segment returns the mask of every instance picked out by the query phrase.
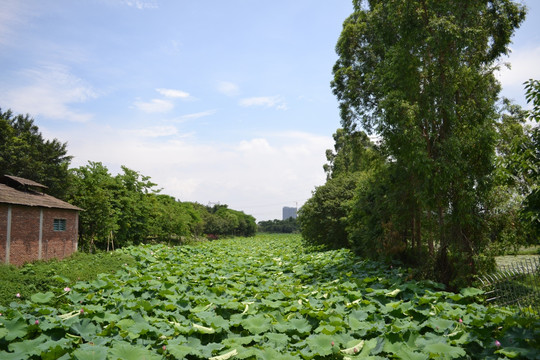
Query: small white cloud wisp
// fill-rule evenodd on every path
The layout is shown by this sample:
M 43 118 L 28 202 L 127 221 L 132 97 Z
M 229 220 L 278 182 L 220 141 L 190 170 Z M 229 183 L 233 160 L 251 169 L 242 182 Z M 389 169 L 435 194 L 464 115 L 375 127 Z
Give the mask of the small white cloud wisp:
M 138 109 L 147 113 L 162 113 L 170 111 L 174 108 L 174 104 L 170 101 L 162 99 L 153 99 L 147 102 L 142 101 L 138 101 L 134 102 L 134 106 Z
M 175 89 L 171 89 L 157 88 L 156 91 L 166 97 L 173 98 L 188 99 L 191 97 L 190 94 L 184 91 Z
M 244 98 L 239 101 L 239 105 L 243 107 L 259 107 L 274 108 L 278 110 L 287 110 L 287 104 L 282 96 L 277 95 L 275 96 L 270 96 L 254 97 Z
M 239 86 L 236 84 L 232 82 L 224 81 L 222 81 L 218 83 L 217 88 L 218 91 L 223 94 L 230 97 L 237 96 L 240 92 Z

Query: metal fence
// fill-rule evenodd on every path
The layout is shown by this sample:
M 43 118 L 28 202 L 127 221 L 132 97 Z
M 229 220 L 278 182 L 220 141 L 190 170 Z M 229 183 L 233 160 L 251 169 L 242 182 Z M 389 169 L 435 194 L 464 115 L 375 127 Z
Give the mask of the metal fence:
M 540 258 L 535 258 L 517 262 L 510 265 L 500 266 L 498 271 L 493 274 L 482 276 L 480 279 L 484 289 L 487 303 L 492 305 L 513 307 L 519 310 L 524 316 L 540 317 Z

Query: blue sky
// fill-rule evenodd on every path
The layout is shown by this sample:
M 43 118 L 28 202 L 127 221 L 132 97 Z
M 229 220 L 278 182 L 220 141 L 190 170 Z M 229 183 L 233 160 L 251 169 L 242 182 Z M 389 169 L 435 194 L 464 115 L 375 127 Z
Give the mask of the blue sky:
M 351 0 L 199 1 L 169 0 L 0 0 L 0 108 L 31 115 L 45 136 L 67 142 L 69 154 L 74 156 L 72 167 L 84 165 L 90 160 L 103 162 L 114 175 L 124 165 L 152 178 L 165 192 L 183 201 L 220 202 L 253 215 L 259 220 L 281 218 L 281 206 L 302 205 L 315 187 L 324 183 L 324 151 L 333 146 L 332 134 L 339 125 L 337 102 L 330 89 L 331 70 L 336 58 L 334 50 L 343 21 L 352 11 Z M 526 1 L 529 11 L 528 19 L 515 35 L 511 56 L 503 61 L 512 62 L 512 70 L 503 69 L 500 74 L 504 95 L 525 106 L 522 83 L 529 78 L 540 79 L 540 2 Z

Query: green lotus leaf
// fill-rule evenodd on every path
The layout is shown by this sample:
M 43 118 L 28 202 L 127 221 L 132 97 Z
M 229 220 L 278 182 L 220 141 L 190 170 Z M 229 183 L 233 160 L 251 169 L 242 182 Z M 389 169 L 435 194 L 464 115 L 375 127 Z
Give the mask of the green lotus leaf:
M 213 356 L 217 352 L 221 350 L 225 347 L 223 344 L 219 343 L 209 343 L 209 344 L 198 346 L 197 350 L 199 355 L 205 358 L 209 358 Z
M 472 297 L 476 296 L 481 295 L 485 292 L 484 291 L 476 288 L 465 288 L 460 291 L 461 296 L 462 294 L 464 298 L 465 297 Z
M 132 326 L 135 324 L 135 321 L 131 319 L 122 319 L 116 323 L 116 326 L 122 330 L 126 331 Z
M 266 347 L 256 352 L 256 357 L 257 359 L 266 360 L 297 360 L 300 358 L 299 357 L 291 355 L 292 354 L 285 354 L 281 353 L 270 347 Z
M 41 351 L 37 346 L 41 344 L 46 341 L 46 336 L 39 336 L 38 338 L 31 340 L 25 340 L 18 342 L 14 342 L 8 345 L 8 349 L 14 353 L 19 354 L 21 359 L 31 358 L 34 355 L 40 355 Z
M 5 336 L 5 341 L 11 341 L 18 338 L 22 338 L 26 335 L 28 330 L 28 326 L 24 319 L 20 318 L 16 318 L 11 320 L 5 320 L 4 323 L 5 329 L 9 332 Z
M 332 344 L 334 340 L 332 336 L 324 334 L 318 334 L 316 335 L 312 335 L 308 337 L 306 341 L 311 351 L 321 356 L 326 356 L 332 354 L 336 348 Z
M 167 351 L 171 354 L 176 358 L 178 359 L 182 359 L 186 357 L 186 355 L 191 354 L 192 354 L 193 350 L 193 348 L 189 346 L 185 345 L 178 345 L 172 344 L 174 345 L 167 345 Z
M 293 319 L 276 324 L 275 327 L 278 331 L 283 332 L 293 331 L 298 333 L 301 335 L 305 335 L 310 333 L 312 328 L 308 321 L 302 318 L 293 318 Z
M 3 351 L 0 351 L 0 359 L 5 360 L 21 360 L 20 354 L 16 353 L 11 353 Z
M 115 360 L 134 359 L 157 360 L 161 360 L 162 356 L 152 352 L 149 350 L 141 346 L 132 345 L 127 343 L 123 343 L 117 342 L 109 351 L 109 358 Z
M 459 358 L 465 356 L 466 354 L 464 349 L 444 343 L 432 343 L 434 344 L 429 344 L 425 346 L 423 350 L 428 353 L 443 356 L 447 358 Z
M 88 344 L 82 344 L 79 348 L 73 351 L 72 355 L 78 360 L 107 360 L 107 355 L 108 349 L 107 347 Z
M 86 341 L 91 341 L 95 337 L 97 333 L 101 331 L 101 328 L 92 323 L 90 319 L 84 317 L 80 322 L 73 324 L 70 328 L 75 334 L 79 335 Z
M 38 304 L 45 304 L 50 302 L 54 297 L 54 293 L 50 292 L 42 293 L 37 293 L 32 295 L 31 297 L 31 301 Z
M 254 334 L 259 334 L 267 331 L 271 328 L 271 324 L 270 320 L 266 317 L 260 313 L 260 315 L 252 316 L 245 319 L 240 324 L 251 333 Z
M 454 329 L 457 323 L 456 321 L 440 318 L 435 317 L 431 317 L 430 319 L 423 324 L 422 325 L 426 325 L 430 327 L 437 332 L 442 333 L 446 331 Z
M 290 339 L 286 334 L 276 333 L 267 333 L 263 336 L 268 340 L 268 344 L 273 346 L 274 348 L 278 350 L 282 350 L 287 347 L 288 343 L 289 343 Z
M 506 346 L 498 350 L 494 353 L 505 355 L 509 358 L 519 358 L 517 357 L 528 359 L 540 359 L 540 355 L 537 348 L 530 347 L 526 348 L 520 347 L 509 347 Z

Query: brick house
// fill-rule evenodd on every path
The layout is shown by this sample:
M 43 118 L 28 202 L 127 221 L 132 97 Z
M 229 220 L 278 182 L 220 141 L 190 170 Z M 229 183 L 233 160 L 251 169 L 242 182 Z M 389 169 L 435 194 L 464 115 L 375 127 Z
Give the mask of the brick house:
M 47 260 L 53 258 L 61 259 L 70 255 L 77 250 L 78 232 L 78 216 L 81 209 L 75 206 L 49 195 L 45 194 L 40 190 L 48 187 L 30 180 L 13 176 L 4 175 L 0 180 L 0 262 L 8 264 L 19 265 L 36 260 Z

